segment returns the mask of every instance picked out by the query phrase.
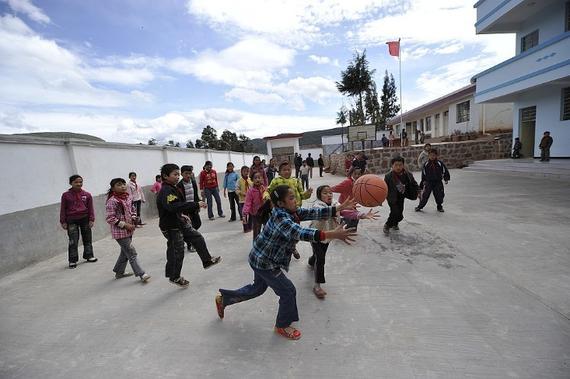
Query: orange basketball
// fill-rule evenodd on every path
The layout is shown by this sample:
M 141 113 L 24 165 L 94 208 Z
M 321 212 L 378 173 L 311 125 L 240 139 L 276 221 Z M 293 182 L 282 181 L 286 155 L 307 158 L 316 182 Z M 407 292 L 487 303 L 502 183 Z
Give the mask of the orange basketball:
M 367 207 L 373 207 L 381 205 L 387 197 L 388 188 L 384 180 L 377 175 L 367 174 L 357 179 L 353 186 L 353 196 L 358 203 Z

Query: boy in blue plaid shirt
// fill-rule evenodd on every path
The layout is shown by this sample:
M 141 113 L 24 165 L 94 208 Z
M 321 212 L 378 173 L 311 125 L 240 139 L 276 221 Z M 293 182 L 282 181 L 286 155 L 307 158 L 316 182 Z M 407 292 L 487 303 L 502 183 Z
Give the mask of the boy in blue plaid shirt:
M 280 185 L 270 193 L 271 201 L 274 207 L 270 217 L 259 236 L 255 240 L 249 256 L 249 263 L 254 272 L 254 282 L 236 290 L 221 289 L 215 300 L 219 317 L 224 318 L 224 308 L 229 305 L 248 300 L 260 296 L 270 286 L 280 298 L 279 307 L 275 327 L 275 332 L 287 338 L 295 340 L 301 338 L 301 332 L 290 324 L 299 320 L 296 302 L 296 290 L 294 285 L 286 276 L 284 272 L 288 270 L 292 252 L 297 241 L 317 242 L 326 240 L 337 239 L 341 240 L 348 244 L 356 234 L 353 229 L 345 229 L 341 226 L 333 230 L 326 231 L 310 228 L 303 228 L 298 221 L 323 219 L 334 217 L 344 209 L 355 209 L 355 201 L 351 199 L 336 207 L 330 207 L 310 209 L 298 208 L 294 192 L 286 185 Z

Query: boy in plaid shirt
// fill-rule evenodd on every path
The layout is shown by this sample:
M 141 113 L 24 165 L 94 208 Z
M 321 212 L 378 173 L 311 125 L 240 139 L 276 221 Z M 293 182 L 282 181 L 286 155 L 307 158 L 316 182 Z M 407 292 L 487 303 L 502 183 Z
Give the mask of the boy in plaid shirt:
M 150 277 L 140 266 L 138 262 L 136 249 L 132 246 L 132 236 L 135 230 L 136 214 L 136 210 L 131 197 L 127 191 L 127 185 L 125 180 L 121 178 L 116 178 L 111 180 L 106 203 L 106 221 L 111 227 L 112 238 L 115 239 L 121 248 L 121 251 L 113 270 L 117 279 L 133 275 L 133 273 L 125 273 L 126 264 L 129 262 L 134 272 L 135 276 L 139 276 L 143 283 L 148 281 Z
M 253 247 L 249 255 L 249 263 L 254 273 L 254 282 L 236 290 L 221 289 L 215 300 L 219 317 L 224 318 L 224 309 L 229 305 L 248 300 L 260 296 L 270 286 L 280 298 L 279 307 L 275 327 L 275 332 L 287 338 L 295 340 L 301 338 L 301 332 L 290 324 L 299 320 L 296 302 L 296 290 L 294 285 L 286 276 L 284 271 L 288 271 L 291 255 L 298 240 L 315 242 L 333 239 L 340 239 L 348 244 L 356 234 L 352 229 L 346 229 L 341 226 L 333 230 L 323 231 L 311 228 L 305 228 L 300 225 L 299 221 L 322 219 L 333 217 L 344 209 L 354 209 L 355 203 L 353 198 L 336 207 L 331 207 L 311 209 L 297 208 L 295 193 L 286 185 L 282 185 L 275 188 L 270 194 L 274 208 L 269 219 L 258 238 L 254 242 Z

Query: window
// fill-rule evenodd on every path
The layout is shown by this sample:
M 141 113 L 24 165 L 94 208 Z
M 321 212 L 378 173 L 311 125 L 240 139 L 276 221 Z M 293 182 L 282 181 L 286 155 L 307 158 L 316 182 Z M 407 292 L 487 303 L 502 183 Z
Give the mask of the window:
M 529 49 L 538 45 L 539 33 L 538 29 L 534 31 L 521 38 L 521 53 Z
M 456 123 L 460 123 L 469 121 L 470 117 L 470 103 L 469 101 L 465 101 L 456 105 L 457 111 L 457 118 Z
M 570 120 L 570 87 L 567 87 L 562 89 L 561 114 L 561 118 L 563 121 L 566 120 Z
M 431 116 L 427 116 L 429 117 L 426 117 L 425 122 L 425 130 L 426 132 L 430 132 L 431 130 Z
M 565 31 L 570 31 L 570 1 L 568 2 L 566 2 L 565 17 Z

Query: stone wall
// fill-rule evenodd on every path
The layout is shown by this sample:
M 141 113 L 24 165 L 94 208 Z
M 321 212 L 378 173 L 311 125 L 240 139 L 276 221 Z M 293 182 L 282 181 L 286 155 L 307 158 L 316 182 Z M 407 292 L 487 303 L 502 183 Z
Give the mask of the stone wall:
M 482 139 L 459 142 L 435 143 L 431 146 L 438 150 L 440 159 L 450 168 L 459 168 L 467 166 L 471 162 L 480 160 L 509 158 L 512 142 L 512 134 L 505 134 L 497 135 L 490 139 Z M 385 173 L 389 170 L 391 158 L 398 155 L 404 157 L 407 168 L 412 171 L 421 171 L 417 163 L 417 159 L 423 147 L 416 144 L 416 146 L 385 148 L 377 148 L 364 150 L 368 160 L 368 168 L 371 173 L 380 174 Z M 344 163 L 345 157 L 349 152 L 329 155 L 328 158 L 332 173 L 341 173 L 344 169 Z

